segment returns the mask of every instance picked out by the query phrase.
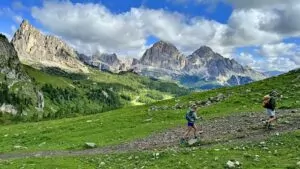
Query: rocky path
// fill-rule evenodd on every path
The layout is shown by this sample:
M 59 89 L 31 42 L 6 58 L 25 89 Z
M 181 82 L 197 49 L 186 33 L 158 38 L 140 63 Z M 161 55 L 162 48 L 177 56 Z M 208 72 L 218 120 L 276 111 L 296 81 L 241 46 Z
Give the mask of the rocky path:
M 205 132 L 200 136 L 202 144 L 201 146 L 211 146 L 219 143 L 244 142 L 249 142 L 257 140 L 263 140 L 274 134 L 279 135 L 286 132 L 300 129 L 300 109 L 293 110 L 280 110 L 277 112 L 278 120 L 274 130 L 267 130 L 263 128 L 262 119 L 266 118 L 265 113 L 243 113 L 237 115 L 201 121 L 199 125 Z M 52 151 L 43 151 L 28 153 L 8 153 L 0 154 L 0 159 L 11 159 L 33 157 L 67 156 L 93 155 L 97 154 L 118 153 L 134 151 L 145 151 L 153 149 L 172 147 L 178 147 L 180 138 L 183 134 L 185 129 L 183 126 L 155 134 L 148 137 L 127 143 L 114 146 L 93 149 L 81 150 L 72 150 L 68 151 L 64 150 Z

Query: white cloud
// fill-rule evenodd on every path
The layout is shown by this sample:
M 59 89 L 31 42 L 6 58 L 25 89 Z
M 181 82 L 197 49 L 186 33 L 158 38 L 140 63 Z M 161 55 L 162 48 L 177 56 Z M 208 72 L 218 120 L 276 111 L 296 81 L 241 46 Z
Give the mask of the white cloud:
M 284 56 L 285 50 L 289 51 L 289 44 L 282 44 L 278 43 L 284 38 L 292 36 L 300 36 L 300 24 L 297 20 L 300 16 L 300 1 L 292 0 L 276 0 L 272 1 L 268 0 L 255 0 L 251 1 L 245 0 L 224 0 L 237 8 L 233 10 L 227 24 L 222 24 L 218 22 L 199 17 L 190 18 L 182 14 L 163 10 L 158 10 L 142 8 L 133 8 L 126 12 L 118 14 L 113 13 L 104 6 L 100 4 L 91 4 L 93 3 L 82 4 L 78 3 L 74 4 L 69 1 L 45 1 L 43 7 L 34 7 L 32 10 L 33 17 L 40 21 L 50 31 L 62 37 L 69 42 L 80 51 L 86 53 L 92 53 L 96 51 L 114 53 L 121 55 L 140 56 L 146 48 L 147 37 L 154 36 L 158 38 L 172 43 L 185 53 L 189 54 L 198 48 L 202 45 L 208 45 L 223 56 L 231 58 L 234 48 L 248 46 L 248 45 L 263 46 L 260 52 L 269 57 L 265 61 L 267 65 L 281 61 L 294 68 L 293 64 L 299 63 L 299 57 L 292 57 L 292 55 Z M 258 61 L 254 57 L 243 53 L 238 60 L 253 67 L 264 67 L 264 60 Z M 195 0 L 193 2 L 208 3 L 208 0 Z M 193 0 L 176 0 L 181 3 Z M 278 46 L 269 46 L 274 43 Z M 265 66 L 271 69 L 273 66 Z M 293 56 L 299 55 L 295 52 Z M 284 69 L 283 65 L 280 69 Z M 218 0 L 211 0 L 215 2 Z
M 257 62 L 256 59 L 254 59 L 253 55 L 248 53 L 241 52 L 239 55 L 236 55 L 235 54 L 234 59 L 240 63 L 245 66 L 254 67 L 256 62 Z
M 93 46 L 93 48 L 103 51 L 112 52 L 112 51 L 119 52 L 127 50 L 137 50 L 143 46 L 145 42 L 145 36 L 143 31 L 140 27 L 144 25 L 135 21 L 132 17 L 137 17 L 134 12 L 129 12 L 118 15 L 113 14 L 103 6 L 95 4 L 73 4 L 70 2 L 45 2 L 43 8 L 33 8 L 32 13 L 35 18 L 36 18 L 53 32 L 58 34 L 71 42 L 76 41 L 82 44 L 88 44 Z
M 226 26 L 217 22 L 198 18 L 186 19 L 184 15 L 177 13 L 168 12 L 164 10 L 156 10 L 141 8 L 133 8 L 127 12 L 119 14 L 113 14 L 103 6 L 98 4 L 73 4 L 70 2 L 45 2 L 43 8 L 33 8 L 32 12 L 33 16 L 53 32 L 58 34 L 71 42 L 79 42 L 76 44 L 88 44 L 92 50 L 97 49 L 102 51 L 122 53 L 136 53 L 145 47 L 146 40 L 148 36 L 153 35 L 163 40 L 173 43 L 182 50 L 190 52 L 198 48 L 202 45 L 218 46 L 222 37 L 222 33 L 226 31 Z
M 284 62 L 285 63 L 293 62 L 296 65 L 300 66 L 300 45 L 299 45 L 292 43 L 280 43 L 276 44 L 271 44 L 263 45 L 261 48 L 260 52 L 263 56 L 268 57 L 269 60 L 273 60 L 276 63 L 280 63 L 280 61 Z M 289 69 L 294 68 L 298 66 L 293 66 Z
M 291 43 L 279 43 L 277 44 L 268 44 L 262 45 L 261 50 L 261 54 L 266 57 L 278 57 L 283 56 L 294 55 L 295 53 L 294 48 L 298 45 Z
M 251 54 L 242 52 L 238 55 L 235 55 L 234 58 L 236 60 L 240 63 L 245 66 L 248 66 L 256 70 L 261 72 L 272 71 L 276 70 L 279 71 L 284 71 L 284 72 L 292 69 L 299 68 L 299 65 L 290 58 L 283 57 L 271 58 L 264 57 L 264 58 L 256 58 Z

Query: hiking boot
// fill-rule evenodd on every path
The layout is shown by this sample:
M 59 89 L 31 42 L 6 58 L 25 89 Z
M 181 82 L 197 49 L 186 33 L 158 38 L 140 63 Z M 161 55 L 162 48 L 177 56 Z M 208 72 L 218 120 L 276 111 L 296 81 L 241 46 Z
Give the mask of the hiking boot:
M 184 144 L 187 140 L 185 138 L 181 138 L 180 141 L 181 144 Z
M 271 130 L 275 129 L 274 125 L 269 124 L 268 127 L 269 130 Z
M 265 121 L 264 126 L 268 128 L 270 124 L 268 121 Z

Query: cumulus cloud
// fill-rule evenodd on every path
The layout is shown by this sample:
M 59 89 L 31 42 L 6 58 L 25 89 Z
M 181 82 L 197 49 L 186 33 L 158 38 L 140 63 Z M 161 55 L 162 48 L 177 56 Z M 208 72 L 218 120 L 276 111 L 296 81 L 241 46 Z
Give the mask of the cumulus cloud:
M 262 45 L 261 50 L 261 54 L 266 57 L 278 57 L 283 56 L 294 55 L 295 53 L 294 49 L 298 46 L 297 45 L 292 43 L 286 43 L 288 44 L 283 43 L 279 43 L 277 44 L 268 44 Z
M 119 14 L 113 14 L 108 9 L 101 5 L 97 4 L 74 4 L 68 1 L 62 2 L 45 2 L 42 8 L 36 7 L 32 9 L 32 15 L 53 32 L 56 33 L 70 41 L 76 41 L 80 43 L 84 43 L 94 46 L 89 49 L 97 49 L 102 51 L 122 53 L 138 51 L 145 47 L 147 37 L 153 35 L 158 38 L 176 44 L 181 50 L 190 52 L 198 48 L 202 45 L 218 46 L 222 37 L 222 33 L 226 31 L 226 26 L 217 22 L 206 20 L 202 18 L 195 18 L 187 19 L 184 15 L 174 12 L 170 12 L 163 10 L 157 10 L 141 8 L 132 8 L 130 11 Z
M 164 10 L 141 8 L 133 8 L 126 12 L 117 14 L 113 13 L 103 5 L 90 3 L 83 4 L 66 1 L 45 1 L 43 7 L 34 7 L 32 10 L 32 15 L 47 28 L 52 32 L 62 37 L 69 42 L 78 50 L 87 54 L 90 54 L 96 51 L 121 54 L 125 56 L 128 55 L 136 57 L 141 56 L 146 47 L 147 37 L 154 36 L 162 40 L 173 43 L 175 45 L 186 54 L 189 54 L 198 48 L 202 45 L 207 45 L 213 48 L 217 52 L 226 57 L 232 58 L 235 47 L 242 47 L 252 45 L 261 46 L 261 54 L 267 57 L 266 64 L 276 64 L 279 60 L 292 67 L 298 63 L 300 58 L 291 55 L 298 55 L 298 52 L 290 53 L 286 52 L 295 50 L 295 47 L 288 44 L 278 43 L 284 38 L 295 36 L 300 36 L 300 24 L 297 20 L 300 16 L 300 1 L 292 0 L 264 0 L 266 1 L 256 0 L 251 1 L 245 0 L 213 0 L 213 2 L 224 1 L 235 7 L 226 25 L 216 21 L 198 17 L 191 18 L 179 13 Z M 238 60 L 253 67 L 262 66 L 264 68 L 263 61 L 257 61 L 253 56 L 243 53 Z M 189 1 L 193 1 L 199 3 L 208 3 L 208 0 L 177 0 L 180 4 Z
M 73 4 L 70 2 L 45 2 L 43 8 L 33 8 L 32 12 L 33 16 L 52 31 L 71 41 L 80 41 L 80 43 L 86 43 L 91 45 L 95 48 L 104 51 L 113 51 L 118 52 L 126 50 L 136 50 L 145 44 L 145 37 L 144 33 L 140 27 L 143 26 L 141 22 L 138 23 L 129 18 L 139 16 L 134 16 L 134 12 L 129 12 L 118 15 L 114 15 L 107 9 L 104 6 L 96 4 Z
M 260 50 L 261 55 L 265 56 L 266 57 L 270 60 L 277 61 L 275 62 L 280 62 L 280 60 L 283 60 L 283 62 L 288 63 L 287 59 L 290 62 L 294 62 L 296 66 L 297 65 L 300 66 L 300 45 L 299 45 L 292 43 L 278 43 L 276 44 L 267 44 L 262 46 Z M 295 66 L 292 67 L 295 68 Z
M 235 61 L 236 60 L 240 63 L 245 66 L 249 66 L 250 67 L 261 72 L 273 71 L 275 70 L 284 72 L 292 69 L 299 68 L 299 64 L 292 60 L 292 58 L 285 57 L 281 57 L 273 58 L 275 57 L 267 58 L 268 57 L 260 58 L 256 58 L 251 54 L 242 52 L 239 54 L 234 56 Z

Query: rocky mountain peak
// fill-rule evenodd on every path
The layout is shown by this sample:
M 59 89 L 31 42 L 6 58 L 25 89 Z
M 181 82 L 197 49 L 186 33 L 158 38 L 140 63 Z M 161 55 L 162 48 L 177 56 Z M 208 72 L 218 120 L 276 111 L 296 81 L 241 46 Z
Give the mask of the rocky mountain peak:
M 83 64 L 77 59 L 77 55 L 73 48 L 72 48 L 60 39 L 54 36 L 47 36 L 43 35 L 40 31 L 33 26 L 25 19 L 21 24 L 19 28 L 14 35 L 12 42 L 18 54 L 20 61 L 26 64 L 30 65 L 34 65 L 38 67 L 57 67 L 64 70 L 74 72 L 82 72 L 87 73 L 88 71 L 87 67 Z
M 4 35 L 0 34 L 0 52 L 1 50 L 0 57 L 0 74 L 4 75 L 6 78 L 14 80 L 19 79 L 27 79 L 27 77 L 21 68 L 21 65 L 18 58 L 17 53 L 14 48 L 13 46 Z
M 159 41 L 155 43 L 152 48 L 154 48 L 161 51 L 162 52 L 179 52 L 177 48 L 172 44 L 164 41 Z
M 197 55 L 201 57 L 206 57 L 213 56 L 215 53 L 214 52 L 210 47 L 206 46 L 201 46 L 200 48 L 195 51 L 192 55 Z
M 164 69 L 175 70 L 179 70 L 183 68 L 185 64 L 185 56 L 179 52 L 179 50 L 172 44 L 167 42 L 161 41 L 155 43 L 152 47 L 146 50 L 140 61 L 140 64 L 145 65 L 162 68 Z

